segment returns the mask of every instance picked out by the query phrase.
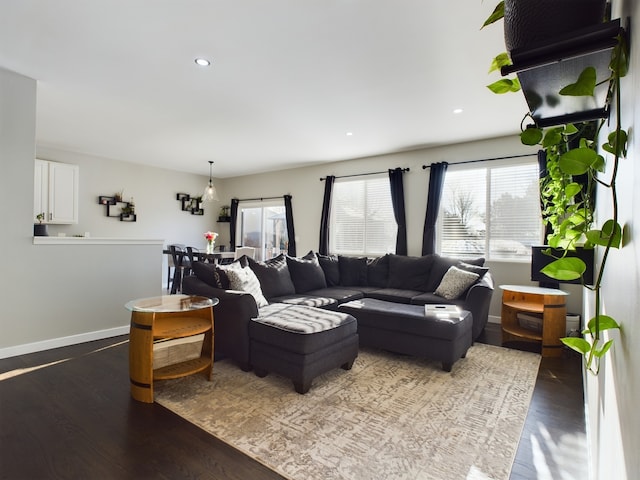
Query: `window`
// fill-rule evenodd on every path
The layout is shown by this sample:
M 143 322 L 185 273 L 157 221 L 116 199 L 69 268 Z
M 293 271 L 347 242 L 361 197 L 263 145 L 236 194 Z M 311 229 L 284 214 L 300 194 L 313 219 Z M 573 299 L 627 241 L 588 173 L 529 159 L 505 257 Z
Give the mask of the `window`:
M 482 256 L 489 260 L 529 260 L 531 244 L 541 244 L 542 232 L 542 224 L 539 200 L 539 182 L 537 161 L 529 161 L 508 164 L 502 163 L 483 168 L 462 168 L 456 169 L 455 164 L 450 166 L 446 174 L 437 231 L 437 250 L 441 255 L 463 258 L 472 258 Z
M 397 225 L 394 217 L 388 176 L 378 176 L 355 180 L 337 180 L 333 186 L 330 226 L 331 225 L 330 251 L 336 254 L 349 255 L 376 256 L 395 251 L 397 231 Z
M 240 240 L 239 245 L 256 248 L 255 259 L 260 261 L 274 257 L 282 253 L 286 253 L 288 249 L 288 238 L 285 214 L 285 208 L 282 201 L 275 202 L 241 203 L 238 208 L 237 232 L 236 238 Z

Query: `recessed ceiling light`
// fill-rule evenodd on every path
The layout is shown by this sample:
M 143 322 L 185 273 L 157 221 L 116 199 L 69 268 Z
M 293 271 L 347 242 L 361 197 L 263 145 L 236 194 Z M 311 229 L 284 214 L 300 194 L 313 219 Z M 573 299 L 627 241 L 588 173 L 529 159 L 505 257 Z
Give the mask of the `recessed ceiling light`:
M 196 64 L 200 66 L 209 66 L 211 62 L 209 60 L 202 58 L 196 58 L 195 61 Z
M 459 114 L 463 112 L 463 109 L 461 108 L 457 108 L 453 110 L 454 115 L 455 114 Z
M 353 136 L 353 132 L 347 132 L 346 135 L 349 136 Z

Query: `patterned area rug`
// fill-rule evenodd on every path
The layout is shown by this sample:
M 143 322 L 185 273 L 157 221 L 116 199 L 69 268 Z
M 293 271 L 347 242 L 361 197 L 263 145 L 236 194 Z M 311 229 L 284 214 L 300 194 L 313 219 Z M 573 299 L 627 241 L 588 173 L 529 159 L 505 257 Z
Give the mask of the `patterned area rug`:
M 305 395 L 296 394 L 289 380 L 273 374 L 261 379 L 223 360 L 214 364 L 214 381 L 208 382 L 202 374 L 157 383 L 155 397 L 157 402 L 288 478 L 298 480 L 319 479 L 435 479 L 439 480 L 472 479 L 508 479 L 536 380 L 540 357 L 536 354 L 476 343 L 469 351 L 467 357 L 456 362 L 451 373 L 442 372 L 439 363 L 363 348 L 351 371 L 336 369 L 314 380 L 311 390 Z

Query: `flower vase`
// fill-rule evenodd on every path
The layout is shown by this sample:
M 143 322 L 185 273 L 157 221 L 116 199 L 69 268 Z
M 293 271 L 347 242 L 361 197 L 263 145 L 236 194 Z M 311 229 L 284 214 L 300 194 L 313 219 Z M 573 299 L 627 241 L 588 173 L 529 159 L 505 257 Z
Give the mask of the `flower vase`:
M 209 254 L 213 254 L 215 245 L 215 242 L 208 242 L 206 248 L 206 253 Z

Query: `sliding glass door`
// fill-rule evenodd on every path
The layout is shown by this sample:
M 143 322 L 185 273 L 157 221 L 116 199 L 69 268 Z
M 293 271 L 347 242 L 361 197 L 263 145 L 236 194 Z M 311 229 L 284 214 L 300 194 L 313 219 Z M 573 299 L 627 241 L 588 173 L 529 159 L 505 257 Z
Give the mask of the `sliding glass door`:
M 262 261 L 287 252 L 288 244 L 288 239 L 283 201 L 279 200 L 275 202 L 265 201 L 256 203 L 252 202 L 240 203 L 238 209 L 238 217 L 236 237 L 239 241 L 238 246 L 252 247 L 256 249 L 254 260 Z

